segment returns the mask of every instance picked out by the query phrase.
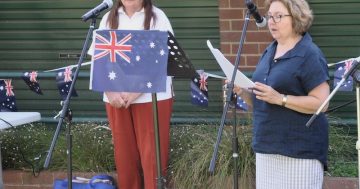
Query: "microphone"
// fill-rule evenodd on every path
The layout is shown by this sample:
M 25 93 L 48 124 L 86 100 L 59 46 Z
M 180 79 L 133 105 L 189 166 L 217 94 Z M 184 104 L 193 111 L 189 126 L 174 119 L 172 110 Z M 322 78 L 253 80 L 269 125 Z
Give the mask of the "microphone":
M 246 5 L 248 9 L 250 12 L 250 13 L 254 18 L 256 22 L 256 25 L 259 27 L 265 27 L 267 23 L 266 19 L 263 18 L 265 17 L 261 17 L 259 13 L 255 4 L 250 0 L 246 0 Z
M 85 23 L 88 19 L 92 18 L 97 17 L 100 13 L 101 12 L 104 10 L 111 8 L 113 4 L 113 1 L 111 0 L 104 0 L 103 2 L 91 10 L 86 13 L 82 16 L 82 19 Z

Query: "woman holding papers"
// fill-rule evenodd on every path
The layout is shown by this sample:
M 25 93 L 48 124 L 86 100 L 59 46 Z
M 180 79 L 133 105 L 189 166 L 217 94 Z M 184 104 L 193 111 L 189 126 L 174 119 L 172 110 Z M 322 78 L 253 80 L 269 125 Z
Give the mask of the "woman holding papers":
M 107 114 L 113 137 L 115 160 L 118 179 L 118 187 L 122 189 L 155 189 L 157 185 L 156 160 L 152 104 L 152 100 L 150 92 L 145 94 L 121 92 L 113 92 L 109 91 L 104 93 L 104 101 L 106 105 Z M 151 0 L 118 0 L 114 5 L 111 11 L 105 14 L 100 22 L 99 29 L 138 30 L 156 30 L 173 32 L 172 27 L 167 17 L 162 10 L 154 6 Z M 161 93 L 157 93 L 159 130 L 162 168 L 162 175 L 165 176 L 168 161 L 169 143 L 169 128 L 173 101 L 172 82 L 170 77 L 167 77 L 166 88 L 166 92 Z M 94 42 L 88 53 L 93 55 L 94 47 Z
M 253 109 L 253 139 L 252 146 L 256 154 L 256 189 L 289 189 L 293 188 L 302 189 L 321 189 L 323 181 L 323 172 L 327 167 L 328 137 L 328 121 L 322 112 L 315 120 L 310 127 L 305 126 L 307 122 L 329 95 L 328 74 L 327 63 L 320 49 L 312 42 L 312 38 L 307 31 L 312 24 L 313 16 L 308 4 L 305 0 L 266 0 L 266 4 L 268 27 L 274 40 L 266 49 L 260 59 L 252 78 L 255 83 L 255 87 L 251 89 L 245 89 L 240 86 L 234 86 L 234 92 L 241 96 Z

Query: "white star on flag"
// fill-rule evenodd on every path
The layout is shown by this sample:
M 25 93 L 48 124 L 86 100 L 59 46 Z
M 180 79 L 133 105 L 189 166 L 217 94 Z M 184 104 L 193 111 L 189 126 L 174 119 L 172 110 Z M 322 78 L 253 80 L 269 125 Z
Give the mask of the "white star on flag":
M 109 72 L 109 75 L 108 76 L 110 80 L 115 80 L 116 76 L 116 73 L 113 71 Z
M 152 87 L 152 83 L 150 82 L 148 82 L 147 85 L 148 88 L 151 88 Z
M 139 62 L 141 58 L 140 56 L 136 56 L 136 61 L 138 61 Z
M 150 45 L 151 48 L 154 48 L 155 47 L 155 43 L 153 42 L 151 42 Z
M 165 53 L 165 52 L 162 48 L 162 50 L 160 50 L 160 54 L 162 57 Z

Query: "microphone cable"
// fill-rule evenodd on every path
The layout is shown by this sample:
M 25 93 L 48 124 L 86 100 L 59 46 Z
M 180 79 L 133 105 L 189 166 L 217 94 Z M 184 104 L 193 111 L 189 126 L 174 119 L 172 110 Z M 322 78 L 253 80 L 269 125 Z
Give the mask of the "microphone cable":
M 42 154 L 46 154 L 46 151 L 33 159 L 36 160 L 35 164 L 33 164 L 30 160 L 26 158 L 20 144 L 18 140 L 15 140 L 15 144 L 17 145 L 17 148 L 24 162 L 30 166 L 32 171 L 33 176 L 38 177 L 42 169 L 40 165 L 40 161 L 42 158 Z M 16 132 L 15 126 L 12 125 L 12 124 L 5 120 L 1 118 L 0 117 L 0 121 L 3 121 L 5 123 Z
M 336 110 L 351 104 L 352 103 L 356 102 L 356 99 L 353 99 L 353 100 L 346 102 L 345 103 L 335 107 L 324 112 L 326 114 L 332 113 L 332 112 L 336 111 Z

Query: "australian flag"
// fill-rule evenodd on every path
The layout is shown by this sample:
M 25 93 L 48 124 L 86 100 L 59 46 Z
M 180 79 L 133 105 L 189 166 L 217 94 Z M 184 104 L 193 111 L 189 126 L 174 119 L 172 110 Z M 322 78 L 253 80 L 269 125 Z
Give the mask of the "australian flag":
M 190 83 L 191 91 L 191 102 L 192 104 L 206 107 L 208 106 L 208 81 L 207 83 L 208 76 L 206 73 L 201 70 L 198 70 L 199 75 L 196 77 L 194 77 Z
M 31 91 L 32 91 L 38 94 L 43 95 L 43 94 L 40 88 L 39 84 L 37 80 L 38 73 L 35 71 L 31 71 L 33 72 L 24 72 L 22 76 L 21 76 L 22 78 L 29 87 Z
M 95 49 L 93 59 L 91 85 L 90 89 L 97 91 L 139 92 L 144 93 L 166 92 L 167 65 L 168 55 L 168 48 L 167 44 L 168 36 L 167 32 L 164 32 L 152 30 L 148 31 L 140 30 L 97 30 L 95 37 Z
M 1 112 L 7 112 L 12 111 L 10 112 L 15 112 L 17 111 L 15 95 L 13 90 L 14 88 L 11 83 L 12 83 L 12 80 L 10 79 L 6 79 L 8 80 L 0 80 L 0 108 Z
M 68 94 L 73 80 L 72 79 L 72 69 L 71 67 L 67 67 L 67 68 L 59 70 L 57 73 L 56 77 L 56 81 L 59 92 L 62 98 L 62 100 L 65 100 Z M 74 97 L 76 97 L 78 96 L 76 92 L 75 88 L 74 88 L 71 95 Z
M 346 60 L 344 63 L 338 64 L 334 73 L 334 86 L 337 86 L 340 81 L 343 77 L 351 68 L 354 60 L 352 59 L 348 59 L 350 60 Z M 340 86 L 339 91 L 352 91 L 353 89 L 353 80 L 352 76 L 349 76 L 345 82 Z
M 235 95 L 236 99 L 236 109 L 239 109 L 244 111 L 248 111 L 248 106 L 246 102 L 238 95 Z

